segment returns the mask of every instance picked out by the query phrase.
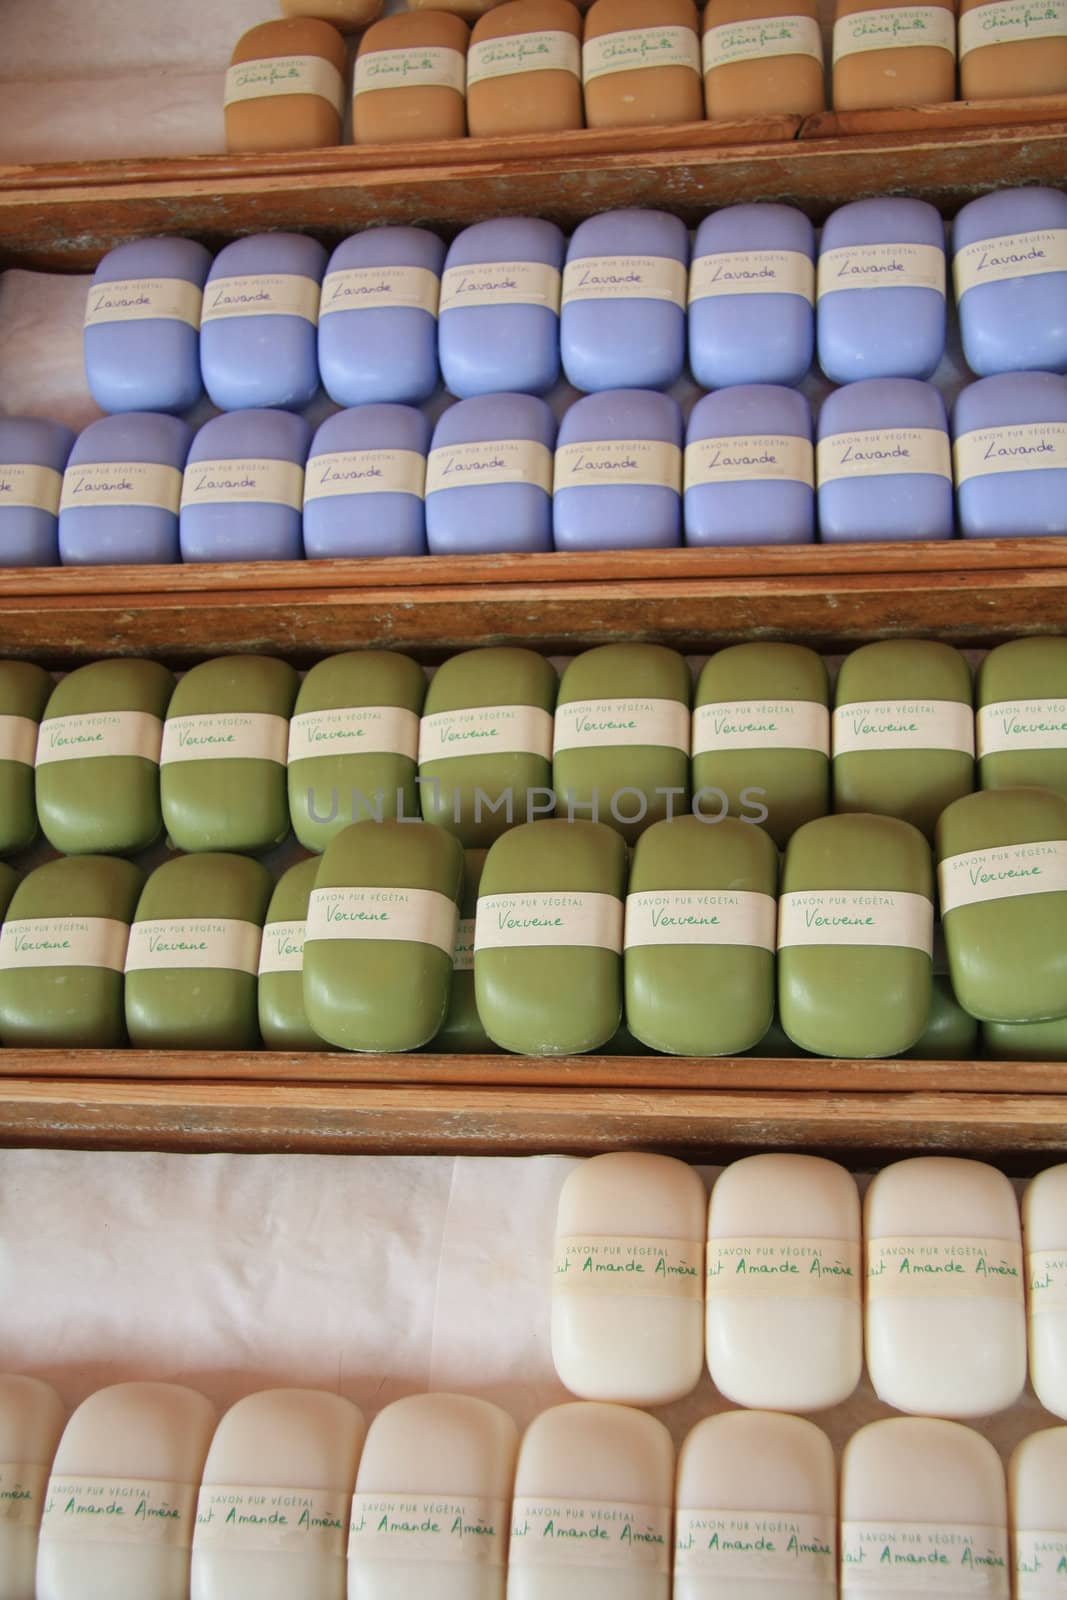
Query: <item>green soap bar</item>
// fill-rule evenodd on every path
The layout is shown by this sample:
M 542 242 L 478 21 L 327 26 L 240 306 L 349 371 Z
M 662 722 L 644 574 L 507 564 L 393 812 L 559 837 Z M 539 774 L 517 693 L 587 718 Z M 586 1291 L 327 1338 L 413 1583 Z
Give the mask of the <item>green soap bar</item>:
M 863 646 L 846 657 L 838 675 L 833 726 L 833 803 L 836 812 L 871 812 L 912 822 L 931 839 L 941 810 L 974 788 L 972 684 L 969 665 L 960 652 L 948 645 L 931 641 L 887 640 Z
M 353 823 L 334 838 L 321 857 L 310 902 L 304 960 L 304 1000 L 310 1024 L 328 1043 L 346 1049 L 370 1052 L 409 1051 L 425 1045 L 440 1031 L 448 1006 L 463 867 L 463 851 L 455 836 L 433 825 L 396 821 Z
M 600 1048 L 599 1054 L 610 1056 L 646 1056 L 661 1053 L 651 1049 L 633 1035 L 627 1027 L 624 1020 L 613 1036 Z
M 729 815 L 761 823 L 777 844 L 783 847 L 797 827 L 828 812 L 830 805 L 830 759 L 829 678 L 823 659 L 807 647 L 778 643 L 745 643 L 724 648 L 708 660 L 700 674 L 696 691 L 692 738 L 694 810 L 711 817 L 727 806 Z
M 304 847 L 319 852 L 349 823 L 367 819 L 419 816 L 416 781 L 419 723 L 427 683 L 422 668 L 405 655 L 385 650 L 349 651 L 320 662 L 308 672 L 297 695 L 290 731 L 288 779 L 289 809 L 296 836 Z
M 963 1008 L 981 1021 L 1038 1022 L 1067 1015 L 1067 798 L 1046 789 L 1023 787 L 982 791 L 958 801 L 944 812 L 937 828 L 938 871 L 943 925 L 953 986 Z
M 41 829 L 54 848 L 70 855 L 90 852 L 126 855 L 146 849 L 158 839 L 162 830 L 159 790 L 159 757 L 163 720 L 174 686 L 174 675 L 155 661 L 112 659 L 90 664 L 69 674 L 55 686 L 42 720 L 37 753 L 36 800 Z
M 5 863 L 0 863 L 0 922 L 6 913 L 12 897 L 19 882 L 19 876 L 13 867 Z
M 575 658 L 563 672 L 556 714 L 553 774 L 558 814 L 570 818 L 589 818 L 611 826 L 631 843 L 652 823 L 689 811 L 689 711 L 692 690 L 689 669 L 683 657 L 671 649 L 651 644 L 621 644 L 596 647 Z
M 931 1009 L 926 1028 L 919 1040 L 905 1055 L 919 1060 L 970 1060 L 976 1054 L 979 1024 L 957 1002 L 949 975 L 934 973 Z
M 192 668 L 176 685 L 164 730 L 161 773 L 161 796 L 164 824 L 175 847 L 185 851 L 262 852 L 285 837 L 289 829 L 286 781 L 288 722 L 297 689 L 297 675 L 287 663 L 273 658 L 252 655 L 220 657 Z
M 1036 1023 L 1015 1023 L 985 1022 L 981 1026 L 985 1054 L 993 1059 L 1067 1062 L 1067 1017 Z
M 141 869 L 129 861 L 102 856 L 87 855 L 51 861 L 29 873 L 17 887 L 9 905 L 0 943 L 0 1035 L 5 1045 L 32 1048 L 102 1048 L 123 1045 L 126 1038 L 123 1011 L 123 969 L 129 926 L 145 879 Z
M 816 819 L 796 831 L 786 851 L 779 908 L 778 994 L 780 1019 L 785 1032 L 803 1049 L 825 1057 L 868 1058 L 892 1056 L 910 1048 L 922 1035 L 930 1014 L 932 987 L 933 873 L 930 848 L 918 830 L 907 822 L 875 815 L 860 814 Z
M 628 1028 L 654 1050 L 679 1055 L 735 1055 L 755 1046 L 765 1034 L 773 1019 L 778 855 L 771 838 L 758 826 L 730 817 L 715 825 L 689 815 L 654 825 L 638 840 L 631 865 L 626 910 L 625 957 L 625 1012 Z
M 474 930 L 478 894 L 486 855 L 485 850 L 469 850 L 465 852 L 463 884 L 460 900 L 460 913 L 454 958 L 450 1001 L 444 1024 L 429 1048 L 435 1051 L 451 1053 L 492 1053 L 494 1046 L 485 1031 L 477 1011 L 473 970 Z
M 601 823 L 558 818 L 522 825 L 504 836 L 490 849 L 483 872 L 477 919 L 475 982 L 478 1011 L 488 1036 L 502 1048 L 529 1055 L 553 1055 L 597 1051 L 613 1037 L 622 1020 L 622 898 L 625 886 L 626 850 L 619 833 Z
M 131 1044 L 141 1048 L 217 1050 L 254 1048 L 257 1044 L 257 976 L 262 926 L 272 889 L 270 875 L 262 864 L 236 854 L 208 852 L 168 860 L 150 875 L 138 903 L 127 956 L 126 1018 Z
M 782 1029 L 777 1013 L 766 1033 L 759 1043 L 745 1053 L 748 1057 L 763 1058 L 788 1059 L 804 1057 L 811 1054 L 795 1044 Z
M 37 818 L 34 795 L 34 762 L 39 722 L 54 686 L 52 678 L 38 666 L 21 661 L 0 661 L 0 856 L 27 848 L 37 836 Z
M 289 868 L 277 882 L 267 910 L 260 954 L 258 990 L 258 1010 L 260 1031 L 266 1048 L 287 1051 L 321 1051 L 325 1046 L 308 1021 L 304 1005 L 302 968 L 308 903 L 319 864 L 318 857 L 312 857 Z
M 977 681 L 977 730 L 979 787 L 985 789 L 1024 786 L 1045 787 L 1067 797 L 1067 637 L 1031 637 L 1010 642 L 994 648 L 979 665 Z
M 452 831 L 465 847 L 487 847 L 510 827 L 552 810 L 552 718 L 558 687 L 557 671 L 545 658 L 527 649 L 503 647 L 467 651 L 446 661 L 435 673 L 427 690 L 420 733 L 419 776 L 423 819 Z

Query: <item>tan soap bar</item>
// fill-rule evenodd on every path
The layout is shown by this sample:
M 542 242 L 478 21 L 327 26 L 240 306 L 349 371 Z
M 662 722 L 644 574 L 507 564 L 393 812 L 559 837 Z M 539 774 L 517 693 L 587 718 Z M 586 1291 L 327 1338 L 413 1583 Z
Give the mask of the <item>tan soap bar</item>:
M 314 16 L 267 22 L 252 28 L 239 39 L 232 56 L 225 87 L 225 122 L 227 149 L 231 152 L 314 149 L 341 143 L 346 86 L 347 56 L 344 40 L 335 28 Z
M 826 108 L 822 37 L 815 0 L 709 0 L 704 15 L 703 50 L 704 93 L 707 119 L 714 121 L 779 114 L 808 116 Z
M 407 0 L 409 11 L 433 11 L 453 13 L 471 22 L 484 15 L 499 4 L 499 0 Z
M 948 102 L 954 99 L 956 76 L 956 23 L 954 0 L 932 0 L 917 4 L 902 0 L 887 5 L 884 0 L 837 0 L 833 42 L 833 103 L 836 110 L 867 110 Z
M 467 64 L 467 114 L 470 134 L 475 137 L 566 131 L 583 127 L 583 104 L 581 74 L 581 17 L 570 0 L 509 0 L 480 19 L 473 28 Z
M 691 0 L 595 0 L 585 19 L 583 51 L 583 77 L 587 126 L 594 128 L 684 123 L 703 120 L 697 11 Z
M 383 0 L 281 0 L 281 9 L 284 16 L 290 18 L 314 17 L 329 22 L 342 31 L 348 33 L 362 30 L 379 16 L 383 7 Z
M 969 101 L 1067 93 L 1067 15 L 1060 0 L 1048 0 L 1047 4 L 1027 5 L 1020 0 L 961 0 L 958 36 L 961 98 Z
M 462 138 L 466 132 L 466 60 L 469 32 L 466 22 L 443 10 L 418 10 L 386 17 L 372 25 L 363 36 L 356 59 L 353 108 L 353 143 L 391 144 Z

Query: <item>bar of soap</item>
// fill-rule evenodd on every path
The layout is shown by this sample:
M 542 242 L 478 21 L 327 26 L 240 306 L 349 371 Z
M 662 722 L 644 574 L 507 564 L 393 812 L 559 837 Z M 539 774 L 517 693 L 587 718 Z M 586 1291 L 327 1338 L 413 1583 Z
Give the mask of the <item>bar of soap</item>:
M 1052 188 L 1003 189 L 965 204 L 952 223 L 953 272 L 963 347 L 968 367 L 979 377 L 1025 370 L 1067 372 L 1067 195 Z
M 1012 1061 L 1016 1060 L 1061 1061 L 1067 1056 L 1067 1018 L 1058 1018 L 1046 1022 L 1030 1023 L 1012 1023 L 984 1022 L 980 1025 L 983 1052 L 988 1058 Z
M 963 1007 L 980 1020 L 1022 1023 L 1050 1020 L 1067 1015 L 1067 952 L 1062 935 L 1067 915 L 1067 798 L 1036 787 L 984 791 L 957 801 L 944 812 L 936 828 L 940 901 L 953 985 Z
M 442 1026 L 448 1007 L 463 861 L 460 842 L 440 828 L 391 820 L 357 822 L 333 838 L 322 856 L 309 904 L 304 957 L 304 1002 L 311 1027 L 329 1043 L 343 1049 L 380 1053 L 414 1050 L 429 1042 Z
M 410 0 L 409 9 L 416 12 L 453 13 L 469 21 L 473 21 L 494 8 L 499 0 Z
M 673 547 L 681 542 L 682 508 L 683 423 L 680 406 L 670 395 L 637 389 L 618 389 L 587 395 L 567 409 L 560 426 L 554 469 L 553 522 L 555 548 L 565 550 Z
M 353 143 L 358 144 L 390 144 L 459 139 L 466 134 L 466 59 L 469 37 L 467 23 L 443 10 L 418 10 L 389 15 L 368 28 L 359 45 L 355 69 L 353 112 Z
M 58 515 L 63 475 L 75 438 L 73 431 L 59 423 L 31 417 L 0 417 L 0 566 L 53 566 L 58 564 Z
M 837 0 L 833 36 L 833 103 L 836 111 L 869 110 L 950 102 L 955 99 L 956 69 L 956 21 L 954 0 L 925 0 L 919 5 L 906 0 Z
M 702 121 L 703 109 L 697 10 L 690 0 L 595 0 L 585 19 L 582 60 L 586 118 L 589 128 L 637 127 Z
M 559 315 L 564 245 L 563 233 L 555 224 L 537 219 L 507 217 L 479 223 L 461 232 L 449 248 L 442 277 L 438 329 L 440 367 L 446 387 L 459 398 L 503 392 L 545 394 L 559 379 Z
M 337 1394 L 305 1389 L 276 1389 L 250 1394 L 229 1408 L 218 1425 L 204 1466 L 192 1549 L 191 1600 L 330 1600 L 343 1600 L 346 1574 L 345 1552 L 351 1497 L 366 1427 L 360 1409 Z
M 346 96 L 347 56 L 344 40 L 334 26 L 317 16 L 264 22 L 244 32 L 234 48 L 224 90 L 226 146 L 231 153 L 305 150 L 340 145 Z
M 434 1600 L 504 1600 L 509 1511 L 518 1443 L 516 1424 L 504 1410 L 484 1400 L 455 1393 L 412 1394 L 385 1407 L 371 1423 L 358 1473 L 349 1537 L 348 1600 L 399 1600 L 402 1595 L 433 1595 Z
M 431 554 L 461 554 L 546 551 L 552 548 L 552 452 L 556 437 L 556 419 L 544 400 L 527 394 L 499 393 L 462 400 L 444 412 L 435 426 L 427 464 L 425 517 L 428 546 Z
M 0 1600 L 34 1600 L 38 1533 L 43 1510 L 47 1480 L 67 1415 L 59 1397 L 50 1385 L 30 1377 L 0 1373 L 0 1495 L 4 1509 L 0 1522 Z
M 1009 0 L 960 0 L 959 45 L 961 98 L 979 100 L 1067 93 L 1067 20 L 1058 4 L 1034 10 Z
M 554 819 L 523 824 L 502 835 L 490 849 L 482 875 L 476 921 L 474 966 L 477 1009 L 486 1033 L 501 1048 L 528 1055 L 562 1055 L 597 1050 L 613 1036 L 622 1019 L 622 954 L 625 847 L 616 831 L 595 822 Z
M 1042 1172 L 1028 1183 L 1022 1206 L 1028 1294 L 1029 1368 L 1034 1389 L 1041 1403 L 1056 1416 L 1067 1417 L 1067 1165 L 1058 1165 Z M 1067 1504 L 1062 1492 L 1067 1489 L 1067 1478 L 1062 1475 L 1067 1465 L 1067 1454 L 1062 1455 L 1059 1486 L 1061 1507 Z M 1067 1557 L 1067 1524 L 1065 1520 L 1063 1556 Z M 1016 1519 L 1019 1529 L 1035 1525 Z M 1061 1430 L 1062 1437 L 1067 1440 L 1067 1430 Z
M 1001 644 L 987 654 L 978 667 L 976 732 L 979 788 L 990 789 L 1018 786 L 1035 786 L 1050 789 L 1067 797 L 1067 639 L 1056 637 L 1032 637 Z
M 561 358 L 567 382 L 586 391 L 621 388 L 667 389 L 681 377 L 685 358 L 687 279 L 690 240 L 681 219 L 659 210 L 631 209 L 610 212 L 582 221 L 575 230 L 568 247 L 562 287 Z
M 940 391 L 931 384 L 908 378 L 862 380 L 832 392 L 822 404 L 818 424 L 817 468 L 819 520 L 822 542 L 952 538 L 954 527 L 953 469 L 946 410 Z
M 958 1002 L 948 971 L 948 961 L 942 925 L 938 922 L 934 929 L 933 983 L 930 1012 L 924 1033 L 905 1055 L 920 1060 L 971 1060 L 978 1054 L 979 1024 Z
M 309 16 L 323 19 L 331 23 L 343 33 L 359 32 L 378 17 L 382 9 L 383 0 L 281 0 L 281 9 L 284 16 L 301 17 Z
M 111 413 L 134 411 L 185 412 L 197 404 L 203 393 L 199 356 L 199 335 L 203 290 L 212 259 L 209 250 L 193 240 L 161 237 L 127 241 L 108 252 L 97 266 L 88 294 L 84 327 L 85 370 L 91 395 L 102 409 Z
M 370 818 L 378 821 L 398 816 L 412 820 L 418 816 L 416 774 L 420 714 L 427 687 L 423 669 L 405 655 L 390 651 L 364 650 L 333 655 L 313 666 L 298 690 L 289 732 L 288 773 L 289 812 L 297 838 L 308 850 L 321 851 L 348 824 Z
M 675 1517 L 674 1600 L 708 1600 L 725 1593 L 739 1600 L 779 1600 L 783 1592 L 796 1600 L 836 1600 L 837 1490 L 833 1448 L 827 1436 L 810 1421 L 750 1411 L 730 1411 L 703 1419 L 687 1435 L 679 1451 Z
M 53 689 L 53 680 L 43 669 L 30 662 L 0 660 L 0 855 L 7 855 L 21 850 L 33 843 L 38 831 L 35 797 L 34 765 L 39 723 Z
M 158 413 L 138 412 L 104 418 L 89 425 L 75 441 L 66 468 L 59 505 L 58 546 L 61 563 L 68 565 L 172 563 L 179 559 L 178 514 L 184 466 L 192 437 L 190 428 L 178 418 Z
M 665 1053 L 697 1056 L 736 1055 L 759 1043 L 773 1019 L 775 994 L 777 851 L 764 830 L 730 818 L 711 826 L 698 816 L 682 816 L 653 825 L 637 841 L 630 869 L 624 937 L 625 1014 L 628 1028 L 647 1046 Z
M 0 921 L 6 913 L 11 900 L 19 882 L 19 875 L 13 867 L 6 863 L 0 863 Z
M 426 553 L 424 494 L 430 423 L 421 411 L 407 405 L 373 404 L 355 407 L 331 417 L 321 424 L 312 442 L 305 476 L 303 518 L 304 551 L 309 559 L 369 556 L 412 556 Z
M 795 207 L 766 203 L 727 206 L 702 221 L 695 235 L 688 293 L 689 365 L 698 383 L 708 389 L 751 384 L 792 385 L 800 383 L 811 368 L 814 350 L 815 236 L 811 220 Z
M 959 527 L 963 537 L 1004 537 L 1067 533 L 1067 377 L 1047 372 L 1003 374 L 979 380 L 960 391 L 952 413 Z
M 974 788 L 974 727 L 971 671 L 965 657 L 952 646 L 934 641 L 884 640 L 865 645 L 846 656 L 837 678 L 833 724 L 833 782 L 835 811 L 875 813 L 907 820 L 932 839 L 937 820 L 945 807 Z
M 359 233 L 341 243 L 331 255 L 322 289 L 317 353 L 324 387 L 332 400 L 343 407 L 377 402 L 415 404 L 429 398 L 439 382 L 436 320 L 445 247 L 442 241 L 425 229 L 410 227 L 377 227 Z
M 287 663 L 267 656 L 218 656 L 191 669 L 179 680 L 169 707 L 162 743 L 160 785 L 164 825 L 175 847 L 184 851 L 227 850 L 259 852 L 282 840 L 290 829 L 286 794 L 286 766 L 290 718 L 297 689 L 297 675 Z
M 132 1381 L 100 1389 L 78 1406 L 63 1432 L 49 1482 L 38 1555 L 36 1600 L 188 1600 L 190 1557 L 197 1492 L 216 1419 L 214 1408 L 202 1394 L 181 1385 Z
M 811 408 L 807 399 L 796 390 L 772 385 L 743 384 L 701 398 L 690 415 L 684 463 L 684 512 L 686 543 L 692 546 L 811 542 L 815 536 L 814 458 Z
M 225 246 L 212 265 L 205 288 L 200 345 L 203 381 L 211 402 L 223 411 L 278 407 L 298 411 L 312 403 L 318 389 L 317 330 L 322 280 L 327 259 L 325 249 L 315 240 L 300 234 L 277 232 L 244 237 Z
M 473 138 L 538 133 L 564 132 L 582 128 L 584 120 L 581 69 L 582 18 L 570 0 L 508 0 L 477 20 L 472 32 L 467 62 L 467 110 L 469 130 Z
M 863 1356 L 861 1229 L 860 1199 L 854 1178 L 840 1165 L 817 1157 L 778 1153 L 753 1156 L 731 1163 L 713 1184 L 708 1223 L 706 1331 L 708 1368 L 718 1391 L 736 1405 L 793 1412 L 817 1411 L 846 1402 L 860 1381 Z
M 921 1157 L 892 1163 L 875 1177 L 866 1193 L 864 1218 L 867 1247 L 866 1357 L 870 1379 L 879 1398 L 901 1411 L 965 1418 L 985 1416 L 1010 1407 L 1017 1399 L 1026 1378 L 1026 1329 L 1020 1210 L 1010 1180 L 986 1163 L 949 1157 Z
M 486 850 L 469 849 L 464 852 L 463 885 L 459 903 L 459 916 L 453 959 L 453 972 L 449 1007 L 441 1029 L 432 1042 L 433 1052 L 462 1053 L 493 1053 L 495 1047 L 485 1031 L 477 1011 L 474 975 L 474 942 L 477 901 L 486 855 Z
M 1045 1600 L 1062 1586 L 1067 1567 L 1067 1428 L 1059 1427 L 1040 1430 L 1021 1441 L 1016 1447 L 1008 1466 L 1013 1542 L 1015 1589 L 1018 1600 Z
M 810 1053 L 797 1046 L 784 1032 L 776 1011 L 774 1020 L 759 1044 L 744 1054 L 748 1056 L 763 1059 L 787 1059 L 804 1057 Z
M 861 814 L 819 818 L 797 829 L 787 847 L 779 901 L 778 1001 L 782 1025 L 791 1039 L 812 1053 L 826 1057 L 869 1058 L 893 1056 L 913 1045 L 924 1031 L 930 1011 L 932 982 L 933 876 L 929 845 L 917 828 L 895 818 Z
M 301 519 L 306 461 L 311 431 L 306 419 L 285 411 L 255 408 L 214 417 L 202 426 L 193 439 L 183 481 L 180 514 L 181 559 L 188 562 L 218 562 L 301 559 L 303 553 Z
M 943 356 L 946 327 L 946 277 L 944 224 L 940 213 L 929 202 L 898 196 L 856 201 L 834 210 L 823 227 L 817 271 L 817 343 L 819 364 L 830 381 L 844 385 L 863 378 L 930 378 Z
M 704 14 L 703 61 L 706 114 L 710 121 L 785 115 L 805 117 L 825 110 L 825 95 L 822 34 L 815 0 L 710 0 Z
M 267 1049 L 301 1052 L 322 1050 L 325 1044 L 308 1023 L 303 995 L 303 956 L 308 906 L 319 864 L 313 856 L 289 868 L 277 882 L 267 908 L 258 963 L 258 1022 L 263 1042 Z
M 507 1600 L 669 1600 L 674 1454 L 670 1433 L 659 1420 L 626 1406 L 579 1402 L 554 1407 L 538 1415 L 525 1432 L 519 1454 L 510 1540 Z

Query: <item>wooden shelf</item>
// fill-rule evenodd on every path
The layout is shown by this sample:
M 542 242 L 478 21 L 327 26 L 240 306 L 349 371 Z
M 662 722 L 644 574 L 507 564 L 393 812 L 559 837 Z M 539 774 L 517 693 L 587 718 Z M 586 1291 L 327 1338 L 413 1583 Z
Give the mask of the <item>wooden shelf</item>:
M 835 137 L 865 137 L 876 134 L 895 134 L 905 132 L 953 134 L 966 130 L 1015 127 L 1042 122 L 1067 122 L 1067 94 L 981 101 L 959 101 L 920 106 L 873 110 L 825 111 L 804 119 L 799 136 L 802 140 Z

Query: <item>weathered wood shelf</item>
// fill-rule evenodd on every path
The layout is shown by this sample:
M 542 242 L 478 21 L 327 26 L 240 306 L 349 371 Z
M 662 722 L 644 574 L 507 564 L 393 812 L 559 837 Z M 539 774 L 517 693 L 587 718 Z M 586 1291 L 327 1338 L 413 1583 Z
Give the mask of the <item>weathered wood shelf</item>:
M 1004 128 L 1041 122 L 1067 122 L 1067 95 L 1024 97 L 982 101 L 958 101 L 912 107 L 871 110 L 827 111 L 806 117 L 798 134 L 801 139 L 922 132 L 954 134 L 964 130 Z

